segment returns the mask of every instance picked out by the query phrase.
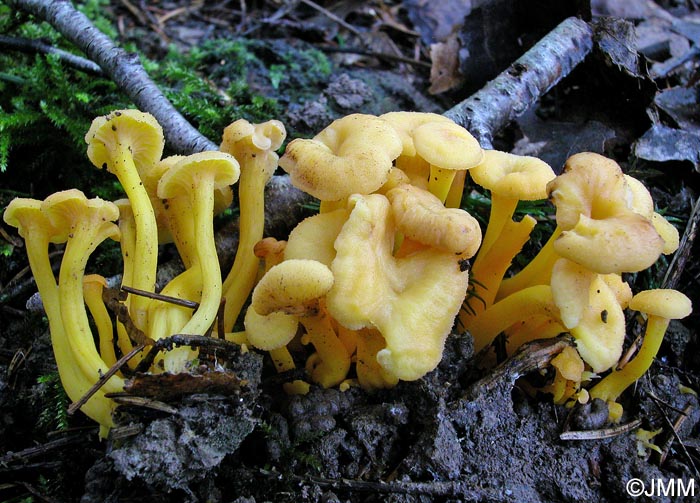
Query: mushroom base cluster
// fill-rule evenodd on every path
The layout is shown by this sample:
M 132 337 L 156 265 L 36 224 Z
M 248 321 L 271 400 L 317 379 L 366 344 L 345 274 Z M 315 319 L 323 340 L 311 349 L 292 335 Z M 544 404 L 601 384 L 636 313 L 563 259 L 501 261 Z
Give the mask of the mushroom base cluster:
M 619 394 L 650 367 L 669 321 L 690 314 L 690 300 L 673 290 L 651 290 L 633 295 L 621 273 L 641 271 L 678 247 L 678 232 L 656 211 L 648 190 L 609 159 L 588 152 L 571 157 L 559 177 L 542 160 L 482 149 L 468 131 L 441 115 L 398 111 L 378 117 L 356 113 L 335 121 L 313 138 L 290 141 L 281 159 L 277 154 L 287 134 L 279 120 L 254 125 L 240 119 L 226 128 L 219 151 L 163 158 L 163 131 L 150 114 L 125 109 L 95 119 L 86 137 L 90 162 L 118 177 L 128 198 L 110 203 L 70 189 L 51 195 L 43 201 L 19 197 L 9 204 L 3 219 L 25 239 L 28 258 L 47 313 L 59 374 L 70 399 L 77 402 L 99 381 L 101 385 L 80 408 L 108 432 L 115 405 L 108 394 L 123 390 L 124 378 L 120 373 L 101 379 L 123 354 L 138 353 L 127 363 L 134 368 L 143 356 L 139 348 L 175 334 L 216 335 L 229 341 L 267 351 L 279 373 L 304 366 L 307 378 L 284 384 L 288 393 L 305 393 L 312 383 L 323 387 L 359 385 L 367 391 L 394 386 L 400 380 L 417 380 L 439 365 L 445 341 L 455 326 L 469 331 L 482 355 L 498 334 L 505 333 L 509 352 L 531 340 L 569 332 L 577 342 L 554 359 L 555 377 L 546 389 L 558 403 L 599 398 L 609 402 L 611 419 L 620 419 Z M 289 173 L 292 184 L 320 200 L 319 213 L 300 222 L 285 241 L 264 237 L 264 187 L 278 166 Z M 512 216 L 518 201 L 549 198 L 556 207 L 556 231 L 528 266 L 515 274 L 509 273 L 512 262 L 527 241 L 537 221 L 529 216 L 515 222 Z M 122 286 L 130 292 L 113 317 L 104 303 L 105 278 L 84 274 L 89 256 L 106 238 L 119 240 L 123 258 Z M 215 251 L 213 217 L 231 204 L 236 181 L 240 214 L 240 239 L 232 270 L 222 272 Z M 468 171 L 472 180 L 491 192 L 491 216 L 483 233 L 474 217 L 459 207 Z M 647 333 L 639 353 L 622 368 L 619 363 L 625 336 L 625 309 L 639 310 L 648 317 Z M 186 269 L 154 296 L 159 244 L 175 244 Z M 181 346 L 158 357 L 150 367 L 151 372 L 185 372 L 198 355 L 195 350 Z M 50 269 L 49 244 L 66 243 L 58 280 Z M 237 319 L 243 318 L 245 331 L 233 332 Z M 607 371 L 607 376 L 592 385 L 586 384 Z

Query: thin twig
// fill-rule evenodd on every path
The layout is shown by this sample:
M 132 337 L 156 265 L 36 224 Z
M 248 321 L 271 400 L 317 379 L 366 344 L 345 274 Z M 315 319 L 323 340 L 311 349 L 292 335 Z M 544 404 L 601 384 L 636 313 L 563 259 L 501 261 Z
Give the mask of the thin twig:
M 673 431 L 678 432 L 683 423 L 687 420 L 693 408 L 692 404 L 688 404 L 684 410 L 680 412 L 678 417 L 673 424 Z M 659 464 L 663 464 L 672 446 L 676 436 L 670 435 L 668 439 L 665 443 L 659 456 Z
M 670 420 L 661 406 L 663 402 L 657 397 L 653 393 L 649 393 L 649 396 L 661 414 L 664 421 L 672 433 L 694 473 L 696 478 L 700 478 L 700 473 L 692 457 L 689 453 L 684 443 L 677 432 L 674 428 Z
M 260 473 L 264 476 L 283 479 L 290 478 L 296 482 L 313 484 L 338 491 L 342 490 L 355 492 L 391 494 L 421 495 L 439 497 L 458 497 L 460 501 L 509 501 L 504 493 L 485 488 L 481 489 L 469 489 L 464 481 L 405 482 L 393 482 L 358 480 L 342 478 L 338 479 L 332 479 L 309 475 L 300 476 L 293 474 L 283 474 L 261 469 Z
M 123 365 L 124 365 L 139 352 L 145 348 L 145 344 L 140 344 L 133 349 L 117 361 L 108 371 L 101 375 L 99 380 L 78 400 L 74 402 L 68 407 L 67 412 L 70 416 L 78 410 L 105 384 L 108 379 L 118 372 Z
M 662 288 L 676 288 L 679 283 L 681 275 L 685 269 L 686 265 L 692 254 L 692 250 L 700 221 L 700 198 L 699 196 L 692 208 L 687 224 L 680 241 L 679 246 L 670 263 L 662 281 Z
M 549 365 L 552 359 L 567 347 L 573 346 L 573 340 L 568 334 L 554 338 L 535 340 L 527 343 L 522 346 L 510 357 L 497 367 L 491 370 L 488 375 L 471 385 L 463 394 L 463 398 L 468 400 L 486 393 L 503 383 L 514 384 L 518 378 L 535 370 L 542 369 Z
M 362 32 L 339 17 L 333 13 L 312 1 L 310 0 L 299 0 L 304 4 L 316 10 L 333 21 L 355 34 L 355 35 L 362 36 Z
M 359 48 L 345 47 L 318 46 L 319 49 L 326 52 L 347 53 L 356 54 L 369 57 L 373 57 L 382 60 L 386 60 L 392 62 L 398 62 L 426 68 L 431 68 L 431 64 L 427 62 L 413 59 L 407 57 L 383 53 L 379 53 Z
M 30 54 L 40 53 L 41 54 L 50 54 L 55 56 L 63 63 L 75 69 L 94 76 L 104 76 L 104 73 L 98 64 L 90 60 L 57 48 L 49 44 L 36 40 L 20 37 L 13 37 L 0 35 L 0 49 L 8 49 Z
M 27 460 L 38 457 L 58 449 L 62 449 L 66 447 L 80 442 L 85 440 L 85 435 L 79 434 L 67 436 L 38 445 L 27 448 L 17 452 L 9 452 L 0 458 L 0 465 L 7 465 L 14 462 L 26 463 Z
M 121 288 L 125 292 L 169 303 L 188 308 L 195 309 L 200 305 L 197 302 L 152 292 L 147 291 L 127 286 L 122 285 Z
M 635 429 L 642 425 L 643 421 L 638 419 L 625 424 L 613 427 L 597 430 L 565 431 L 560 434 L 560 440 L 597 440 L 607 438 L 611 438 L 626 433 Z
M 138 345 L 151 345 L 154 343 L 152 339 L 146 335 L 143 331 L 136 326 L 129 314 L 128 308 L 123 302 L 123 292 L 115 288 L 104 288 L 102 294 L 103 301 L 110 310 L 115 313 L 117 320 L 124 325 L 126 331 L 130 339 Z
M 200 348 L 205 347 L 213 348 L 231 351 L 238 351 L 239 347 L 237 344 L 221 339 L 203 336 L 204 335 L 176 334 L 175 335 L 157 340 L 138 364 L 135 370 L 136 373 L 145 372 L 149 369 L 157 354 L 162 351 L 169 351 L 176 347 L 183 346 L 196 347 Z

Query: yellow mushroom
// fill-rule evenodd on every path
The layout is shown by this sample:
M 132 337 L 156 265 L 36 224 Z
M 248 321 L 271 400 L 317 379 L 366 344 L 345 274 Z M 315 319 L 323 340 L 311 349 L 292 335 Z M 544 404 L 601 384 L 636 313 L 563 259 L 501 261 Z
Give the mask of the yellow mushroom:
M 15 198 L 10 203 L 2 216 L 7 224 L 17 228 L 19 235 L 25 239 L 25 248 L 31 269 L 48 318 L 52 345 L 61 382 L 70 400 L 77 401 L 87 392 L 94 383 L 93 379 L 88 379 L 75 359 L 62 321 L 58 288 L 51 267 L 48 250 L 49 243 L 65 242 L 70 231 L 54 227 L 41 209 L 41 201 L 25 198 Z M 101 425 L 100 435 L 103 439 L 113 424 L 112 413 L 115 403 L 104 396 L 104 390 L 98 390 L 80 409 L 87 416 Z
M 85 375 L 95 383 L 109 368 L 98 353 L 90 327 L 83 297 L 83 278 L 88 258 L 99 244 L 107 238 L 118 239 L 119 230 L 115 222 L 120 212 L 113 203 L 96 198 L 88 200 L 80 190 L 72 189 L 53 194 L 42 201 L 41 210 L 55 228 L 66 229 L 67 235 L 67 242 L 59 273 L 59 298 L 61 317 L 75 359 Z M 123 391 L 123 380 L 115 375 L 106 381 L 102 388 L 106 393 Z
M 580 264 L 591 270 L 602 274 L 640 271 L 652 265 L 663 251 L 664 243 L 649 219 L 635 212 L 630 205 L 631 193 L 621 169 L 614 161 L 593 153 L 581 153 L 570 157 L 566 163 L 564 172 L 547 185 L 549 196 L 556 207 L 557 226 L 553 234 L 534 259 L 522 271 L 502 283 L 496 298 L 502 298 L 529 285 L 548 283 L 554 262 L 562 256 Z
M 686 318 L 692 311 L 692 305 L 690 299 L 678 291 L 668 289 L 645 290 L 635 295 L 630 302 L 629 308 L 647 314 L 647 324 L 643 343 L 637 355 L 620 370 L 615 370 L 590 389 L 590 398 L 599 398 L 609 403 L 615 402 L 625 389 L 641 377 L 651 365 L 659 349 L 670 320 Z M 619 419 L 619 414 L 614 414 L 612 418 Z
M 444 203 L 457 171 L 468 170 L 479 164 L 483 157 L 483 152 L 477 140 L 464 128 L 453 122 L 440 121 L 442 122 L 428 122 L 416 128 L 412 133 L 417 155 L 429 163 L 430 167 L 430 173 L 428 183 L 428 190 Z
M 162 129 L 153 116 L 136 110 L 121 110 L 95 119 L 85 137 L 88 148 L 87 153 L 90 160 L 96 167 L 106 169 L 117 176 L 131 203 L 136 229 L 136 243 L 133 270 L 133 284 L 127 285 L 139 289 L 152 292 L 155 287 L 157 260 L 158 230 L 150 198 L 143 184 L 143 178 L 160 158 L 164 145 Z M 148 299 L 139 295 L 128 300 L 131 315 L 137 327 L 143 330 L 147 326 L 146 314 Z
M 555 173 L 547 163 L 535 157 L 522 156 L 494 150 L 486 150 L 480 163 L 470 170 L 470 176 L 477 184 L 491 192 L 491 207 L 489 220 L 480 251 L 480 255 L 485 254 L 495 242 L 509 239 L 507 234 L 502 234 L 502 230 L 507 221 L 511 219 L 519 201 L 529 201 L 547 199 L 547 184 L 555 178 Z
M 404 380 L 417 380 L 438 365 L 442 354 L 444 343 L 463 300 L 468 282 L 468 273 L 461 267 L 463 257 L 454 253 L 428 247 L 402 258 L 392 256 L 396 229 L 388 198 L 379 194 L 366 195 L 354 195 L 349 198 L 350 215 L 335 242 L 337 254 L 331 265 L 335 282 L 327 297 L 329 313 L 342 325 L 353 330 L 376 328 L 386 340 L 386 347 L 377 353 L 378 363 L 391 375 Z
M 226 301 L 224 313 L 224 330 L 231 331 L 243 305 L 254 286 L 258 270 L 259 260 L 254 253 L 254 246 L 263 238 L 264 224 L 264 189 L 277 167 L 279 158 L 275 151 L 279 149 L 286 136 L 286 130 L 280 121 L 273 120 L 260 124 L 252 124 L 241 118 L 225 128 L 220 150 L 234 156 L 239 162 L 241 171 L 238 190 L 240 215 L 239 222 L 239 241 L 234 263 L 223 284 L 224 297 Z
M 317 261 L 305 259 L 292 259 L 284 261 L 270 269 L 261 279 L 254 289 L 250 305 L 259 315 L 266 316 L 276 312 L 295 316 L 306 331 L 305 340 L 312 343 L 318 355 L 310 359 L 311 364 L 307 366 L 313 380 L 324 387 L 334 386 L 345 380 L 350 366 L 350 356 L 334 330 L 330 317 L 324 305 L 324 299 L 334 283 L 333 273 L 328 267 Z
M 170 198 L 180 194 L 189 194 L 194 224 L 193 236 L 196 250 L 196 265 L 191 268 L 199 268 L 202 288 L 201 299 L 198 309 L 182 329 L 182 333 L 202 335 L 210 328 L 217 314 L 222 294 L 222 279 L 214 240 L 213 223 L 215 190 L 219 187 L 231 185 L 237 181 L 239 176 L 239 167 L 237 162 L 231 155 L 220 152 L 204 152 L 188 156 L 178 162 L 160 178 L 157 195 L 162 198 Z
M 335 121 L 312 139 L 296 139 L 289 143 L 284 154 L 279 161 L 280 166 L 289 173 L 294 186 L 324 202 L 342 200 L 355 193 L 368 194 L 374 192 L 387 182 L 394 161 L 402 151 L 402 142 L 397 132 L 385 121 L 375 116 L 362 114 L 352 114 Z
M 383 114 L 379 117 L 389 123 L 398 133 L 402 143 L 402 149 L 401 153 L 395 162 L 397 167 L 406 174 L 409 179 L 411 184 L 427 190 L 428 179 L 430 172 L 430 165 L 426 160 L 417 155 L 413 134 L 416 128 L 429 122 L 454 122 L 441 114 L 420 112 L 404 111 L 396 111 Z

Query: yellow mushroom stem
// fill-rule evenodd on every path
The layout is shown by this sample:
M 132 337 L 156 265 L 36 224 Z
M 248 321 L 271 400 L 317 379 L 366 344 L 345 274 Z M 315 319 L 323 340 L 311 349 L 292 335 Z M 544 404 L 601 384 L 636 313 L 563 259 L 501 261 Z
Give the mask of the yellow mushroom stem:
M 461 170 L 456 172 L 456 174 L 453 180 L 444 203 L 446 208 L 458 208 L 461 206 L 461 202 L 465 185 L 467 170 Z
M 463 327 L 468 329 L 474 319 L 478 317 L 482 312 L 493 304 L 500 284 L 513 259 L 520 251 L 529 238 L 537 220 L 527 214 L 519 223 L 509 219 L 505 223 L 501 237 L 497 246 L 487 249 L 485 254 L 481 248 L 470 270 L 470 278 L 473 290 L 472 295 L 469 300 L 469 307 L 460 311 L 459 320 Z
M 636 356 L 622 368 L 618 370 L 614 370 L 607 376 L 590 389 L 590 398 L 600 398 L 608 402 L 615 402 L 622 393 L 648 370 L 658 352 L 671 319 L 679 319 L 688 316 L 692 310 L 691 302 L 685 295 L 674 290 L 647 290 L 636 295 L 632 300 L 629 307 L 646 313 L 648 317 L 643 343 Z
M 120 245 L 122 256 L 123 269 L 122 270 L 122 285 L 133 285 L 133 277 L 134 261 L 136 245 L 136 230 L 134 218 L 130 203 L 127 198 L 114 201 L 120 211 L 118 224 L 120 231 Z M 117 321 L 117 334 L 118 346 L 123 354 L 127 354 L 133 349 L 133 345 L 123 324 Z M 135 367 L 141 359 L 141 355 L 137 355 L 128 362 L 131 368 Z
M 283 125 L 278 121 L 269 121 L 263 124 L 253 125 L 244 120 L 238 120 L 225 129 L 232 135 L 230 139 L 225 130 L 222 150 L 234 155 L 240 164 L 240 176 L 238 189 L 239 201 L 239 241 L 233 265 L 223 284 L 223 293 L 225 301 L 224 314 L 224 328 L 227 332 L 232 330 L 244 304 L 255 284 L 260 261 L 254 252 L 255 245 L 263 238 L 265 219 L 264 205 L 265 187 L 277 167 L 278 157 L 275 151 L 280 146 L 286 135 Z
M 563 229 L 556 227 L 553 233 L 545 244 L 538 253 L 523 269 L 513 276 L 502 281 L 496 296 L 497 301 L 525 288 L 536 285 L 548 284 L 550 281 L 552 269 L 555 263 L 560 257 L 554 248 L 554 243 L 560 235 Z
M 477 353 L 490 344 L 498 334 L 517 322 L 536 316 L 541 315 L 557 319 L 559 315 L 559 311 L 555 304 L 552 296 L 551 289 L 548 285 L 536 285 L 517 292 L 497 302 L 487 309 L 471 323 L 469 330 L 474 339 L 474 349 Z
M 319 300 L 317 307 L 308 310 L 316 314 L 300 316 L 299 321 L 307 331 L 302 339 L 302 343 L 311 343 L 317 352 L 309 357 L 306 367 L 311 376 L 313 381 L 326 388 L 340 384 L 346 377 L 350 367 L 351 359 L 345 347 L 333 329 L 331 317 L 325 307 L 325 301 Z
M 430 172 L 428 184 L 428 191 L 437 197 L 440 201 L 444 203 L 446 199 L 456 174 L 455 170 L 441 168 L 431 164 L 430 167 Z
M 99 215 L 96 219 L 88 217 L 78 217 L 67 242 L 59 273 L 59 293 L 61 316 L 75 360 L 94 385 L 109 368 L 97 351 L 89 323 L 83 297 L 83 276 L 89 256 L 101 242 L 110 237 L 115 238 L 118 234 L 118 229 L 115 224 L 106 225 Z M 125 381 L 115 374 L 107 380 L 102 387 L 105 393 L 117 393 L 123 391 Z M 50 196 L 45 202 L 49 202 Z
M 94 383 L 86 377 L 74 357 L 62 322 L 58 289 L 49 258 L 48 246 L 57 233 L 40 209 L 41 201 L 16 197 L 8 206 L 3 216 L 8 224 L 18 228 L 19 233 L 25 240 L 25 249 L 33 276 L 38 288 L 48 320 L 52 346 L 61 382 L 70 400 L 77 401 L 87 392 Z M 105 438 L 109 430 L 113 425 L 112 412 L 115 404 L 112 400 L 105 397 L 103 390 L 98 390 L 80 409 L 86 416 L 100 424 L 100 437 Z
M 642 345 L 636 356 L 620 370 L 614 370 L 591 389 L 590 394 L 591 398 L 600 398 L 606 401 L 616 401 L 623 391 L 641 377 L 651 365 L 659 349 L 670 320 L 651 315 L 648 319 L 646 331 Z
M 202 289 L 200 305 L 194 315 L 183 329 L 183 333 L 204 334 L 212 324 L 218 311 L 222 293 L 221 275 L 220 268 L 215 246 L 213 227 L 213 188 L 210 183 L 204 183 L 197 188 L 193 203 L 193 207 L 195 226 L 195 237 L 198 262 L 201 271 Z
M 85 275 L 83 282 L 83 291 L 85 302 L 90 312 L 98 332 L 99 344 L 99 353 L 106 365 L 110 367 L 114 365 L 117 360 L 114 345 L 114 336 L 112 320 L 102 298 L 103 289 L 107 287 L 107 282 L 103 276 L 96 274 Z
M 156 278 L 157 258 L 158 231 L 154 212 L 148 195 L 138 174 L 134 161 L 127 144 L 118 143 L 117 149 L 112 155 L 112 169 L 126 193 L 131 205 L 135 229 L 135 239 L 133 256 L 131 260 L 132 266 L 131 283 L 122 283 L 134 288 L 150 292 L 154 291 Z M 130 295 L 127 301 L 132 319 L 137 327 L 143 330 L 146 326 L 148 299 L 142 296 Z
M 228 154 L 217 152 L 203 152 L 198 154 L 193 154 L 176 163 L 159 181 L 158 196 L 167 198 L 184 193 L 190 198 L 194 228 L 193 239 L 195 240 L 196 262 L 192 267 L 200 269 L 201 295 L 199 305 L 193 316 L 181 330 L 181 333 L 203 335 L 211 327 L 218 312 L 222 295 L 222 284 L 220 267 L 215 244 L 213 224 L 215 192 L 219 187 L 233 184 L 237 181 L 240 173 L 237 161 Z

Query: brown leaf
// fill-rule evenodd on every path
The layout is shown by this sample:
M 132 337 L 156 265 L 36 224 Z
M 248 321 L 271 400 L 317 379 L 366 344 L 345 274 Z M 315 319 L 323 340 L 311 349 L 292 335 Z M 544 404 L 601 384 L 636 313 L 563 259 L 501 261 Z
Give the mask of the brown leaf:
M 459 52 L 460 46 L 458 38 L 456 34 L 452 34 L 445 42 L 431 44 L 430 49 L 432 64 L 430 77 L 431 85 L 428 91 L 432 94 L 437 94 L 445 92 L 461 85 L 462 81 L 462 77 L 459 68 Z

